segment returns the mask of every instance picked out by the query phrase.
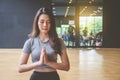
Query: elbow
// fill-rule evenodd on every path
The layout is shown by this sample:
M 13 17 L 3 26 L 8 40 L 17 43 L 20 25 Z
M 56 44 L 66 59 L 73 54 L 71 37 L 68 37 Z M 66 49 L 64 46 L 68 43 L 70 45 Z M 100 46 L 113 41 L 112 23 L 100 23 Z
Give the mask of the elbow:
M 26 72 L 24 70 L 20 69 L 18 69 L 18 73 L 21 73 Z
M 69 71 L 70 69 L 70 64 L 64 64 L 64 71 Z
M 69 71 L 70 69 L 70 67 L 68 66 L 64 68 L 65 71 Z
M 18 73 L 22 73 L 22 71 L 18 70 Z
M 23 71 L 21 67 L 19 65 L 18 72 L 18 73 L 22 73 Z
M 23 72 L 19 67 L 18 72 L 18 73 L 22 73 Z
M 69 66 L 68 69 L 67 67 L 65 71 L 69 71 L 70 70 Z
M 18 73 L 22 73 L 23 72 L 19 69 L 18 68 Z
M 66 68 L 65 70 L 64 68 L 64 71 L 68 71 L 70 70 Z

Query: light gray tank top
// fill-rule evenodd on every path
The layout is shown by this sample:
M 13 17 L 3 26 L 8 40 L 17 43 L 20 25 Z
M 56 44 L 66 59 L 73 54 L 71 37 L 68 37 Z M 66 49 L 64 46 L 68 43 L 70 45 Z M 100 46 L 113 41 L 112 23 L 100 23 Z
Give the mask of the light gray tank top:
M 39 37 L 34 37 L 36 38 L 30 38 L 27 40 L 26 41 L 23 47 L 23 52 L 26 53 L 30 54 L 31 52 L 32 61 L 33 63 L 37 61 L 39 61 L 41 52 L 41 50 L 43 46 L 46 47 L 46 53 L 48 57 L 48 60 L 51 61 L 56 62 L 57 60 L 57 55 L 54 50 L 51 46 L 49 42 L 50 41 L 44 42 L 42 42 Z M 67 47 L 65 45 L 63 41 L 63 40 L 59 41 L 61 42 L 61 50 L 62 50 Z M 45 65 L 43 65 L 36 68 L 37 69 L 47 68 L 45 67 L 50 68 L 52 67 Z

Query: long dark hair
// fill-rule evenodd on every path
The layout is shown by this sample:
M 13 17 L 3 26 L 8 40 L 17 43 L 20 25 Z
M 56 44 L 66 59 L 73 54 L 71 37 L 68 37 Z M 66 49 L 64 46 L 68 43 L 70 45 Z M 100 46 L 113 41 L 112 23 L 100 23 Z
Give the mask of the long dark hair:
M 53 15 L 52 10 L 51 8 L 49 8 L 43 7 L 39 9 L 36 14 L 34 18 L 33 26 L 33 30 L 32 31 L 29 35 L 29 37 L 35 37 L 39 36 L 40 32 L 38 25 L 38 20 L 40 15 L 43 14 L 47 14 L 48 15 L 50 19 L 51 25 L 50 31 L 48 32 L 49 36 L 49 41 L 51 46 L 55 51 L 56 53 L 60 54 L 61 52 L 61 45 L 60 47 L 61 43 L 60 45 L 60 39 L 58 37 L 56 30 L 55 19 Z

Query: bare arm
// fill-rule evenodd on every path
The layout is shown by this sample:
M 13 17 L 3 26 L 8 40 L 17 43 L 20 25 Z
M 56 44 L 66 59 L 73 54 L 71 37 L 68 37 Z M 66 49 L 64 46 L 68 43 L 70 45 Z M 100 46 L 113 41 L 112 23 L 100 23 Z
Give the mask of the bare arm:
M 70 68 L 69 60 L 67 54 L 66 49 L 64 49 L 61 54 L 60 56 L 61 60 L 61 63 L 51 62 L 46 59 L 46 56 L 44 56 L 44 64 L 46 64 L 56 69 L 61 70 L 68 71 Z
M 26 53 L 22 53 L 20 59 L 19 63 L 19 67 L 18 72 L 20 72 L 20 73 L 29 71 L 42 64 L 42 61 L 41 60 L 37 62 L 31 64 L 27 64 L 28 60 L 30 54 Z

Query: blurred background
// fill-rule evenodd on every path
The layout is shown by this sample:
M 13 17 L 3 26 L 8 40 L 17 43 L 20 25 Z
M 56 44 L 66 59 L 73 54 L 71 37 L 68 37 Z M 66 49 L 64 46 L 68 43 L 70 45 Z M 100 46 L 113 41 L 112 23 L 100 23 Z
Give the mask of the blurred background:
M 59 37 L 63 39 L 67 47 L 77 48 L 82 47 L 108 47 L 119 48 L 120 46 L 120 42 L 119 44 L 120 38 L 118 35 L 119 33 L 120 35 L 120 24 L 119 19 L 120 19 L 118 7 L 119 7 L 119 3 L 118 5 L 117 1 L 101 0 L 0 0 L 0 48 L 22 48 L 23 45 L 25 41 L 28 37 L 26 36 L 31 32 L 32 28 L 32 25 L 34 17 L 38 9 L 42 6 L 44 6 L 51 7 L 51 11 L 52 10 L 56 20 L 56 29 Z

